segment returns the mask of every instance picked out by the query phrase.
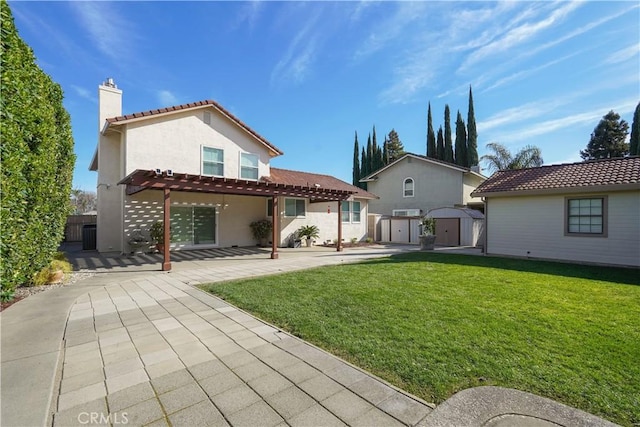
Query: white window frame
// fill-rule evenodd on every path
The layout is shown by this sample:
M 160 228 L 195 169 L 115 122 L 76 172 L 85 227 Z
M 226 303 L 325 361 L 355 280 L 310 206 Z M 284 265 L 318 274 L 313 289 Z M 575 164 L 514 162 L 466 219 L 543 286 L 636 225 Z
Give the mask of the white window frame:
M 285 198 L 284 201 L 284 217 L 291 218 L 305 218 L 306 216 L 306 199 L 302 198 Z M 292 201 L 290 200 L 296 201 L 296 214 L 294 215 L 288 215 L 287 212 L 287 201 Z M 299 201 L 303 201 L 304 210 L 303 214 L 299 216 L 297 208 L 299 205 Z
M 201 168 L 201 175 L 205 176 L 224 177 L 224 169 L 225 171 L 224 162 L 224 149 L 217 147 L 201 145 L 201 163 L 200 161 Z M 213 162 L 207 161 L 207 163 L 216 164 L 222 164 L 222 175 L 210 174 L 205 173 L 205 164 L 204 155 L 205 149 L 219 150 L 222 154 L 222 162 Z
M 403 180 L 402 188 L 403 198 L 410 198 L 414 197 L 415 193 L 415 181 L 412 177 L 408 177 Z M 411 194 L 407 196 L 407 190 L 406 185 L 409 180 L 411 181 L 411 190 L 410 188 Z
M 341 209 L 342 209 L 342 222 L 345 223 L 359 224 L 361 221 L 361 209 L 362 205 L 360 201 L 343 201 Z M 354 220 L 354 214 L 357 212 L 359 215 L 360 220 Z M 354 207 L 354 203 L 356 203 L 359 205 L 359 209 L 355 210 Z M 345 206 L 347 207 L 345 210 Z
M 239 156 L 239 177 L 240 179 L 257 181 L 259 178 L 259 159 L 260 161 L 259 155 L 253 153 L 245 152 L 241 152 Z M 242 166 L 242 160 L 243 156 L 251 156 L 255 157 L 256 161 L 256 167 Z M 248 178 L 242 176 L 243 168 L 247 168 L 255 171 L 255 178 Z

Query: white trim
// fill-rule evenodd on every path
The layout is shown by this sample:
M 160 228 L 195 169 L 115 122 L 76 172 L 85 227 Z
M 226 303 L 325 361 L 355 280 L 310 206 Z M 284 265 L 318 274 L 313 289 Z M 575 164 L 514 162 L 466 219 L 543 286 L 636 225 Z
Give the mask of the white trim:
M 402 190 L 403 198 L 411 198 L 415 197 L 415 181 L 416 180 L 411 177 L 406 177 L 403 181 L 402 186 Z M 407 195 L 406 192 L 405 186 L 408 180 L 411 180 L 412 185 L 411 190 L 411 195 Z
M 438 161 L 432 159 L 419 156 L 411 153 L 408 153 L 403 156 L 395 161 L 378 170 L 371 174 L 361 179 L 360 182 L 364 182 L 373 181 L 377 175 L 395 165 L 406 158 L 409 157 L 428 163 L 459 171 L 465 173 L 473 172 L 472 173 L 476 174 L 476 173 L 467 168 L 461 167 L 453 164 L 449 164 Z M 479 175 L 485 179 L 487 178 L 481 175 Z
M 259 179 L 260 175 L 259 171 L 260 159 L 259 155 L 254 153 L 246 152 L 241 152 L 239 153 L 238 178 L 240 179 L 253 181 L 257 181 Z M 256 172 L 256 178 L 247 178 L 242 176 L 242 167 L 243 169 L 242 160 L 242 156 L 244 155 L 255 156 L 257 165 L 255 168 Z
M 224 150 L 224 148 L 223 148 L 212 146 L 202 144 L 201 147 L 200 171 L 202 176 L 225 177 L 224 173 L 225 173 Z M 222 167 L 223 171 L 222 175 L 208 174 L 207 175 L 204 171 L 204 149 L 207 148 L 216 150 L 220 150 L 222 153 Z

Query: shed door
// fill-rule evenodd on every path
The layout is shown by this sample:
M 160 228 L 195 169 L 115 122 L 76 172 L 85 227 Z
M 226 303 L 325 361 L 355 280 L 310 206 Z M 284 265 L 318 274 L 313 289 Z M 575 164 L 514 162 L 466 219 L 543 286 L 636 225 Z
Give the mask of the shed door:
M 460 246 L 460 218 L 436 218 L 436 240 L 434 244 L 446 246 Z
M 391 241 L 398 243 L 409 243 L 409 235 L 410 219 L 391 219 Z

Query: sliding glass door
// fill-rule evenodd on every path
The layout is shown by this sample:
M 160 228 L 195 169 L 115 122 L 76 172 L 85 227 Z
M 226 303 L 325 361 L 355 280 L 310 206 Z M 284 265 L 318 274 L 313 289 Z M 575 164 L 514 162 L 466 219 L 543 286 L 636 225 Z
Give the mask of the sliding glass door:
M 170 218 L 171 226 L 171 243 L 186 245 L 216 244 L 216 207 L 188 206 L 172 206 Z

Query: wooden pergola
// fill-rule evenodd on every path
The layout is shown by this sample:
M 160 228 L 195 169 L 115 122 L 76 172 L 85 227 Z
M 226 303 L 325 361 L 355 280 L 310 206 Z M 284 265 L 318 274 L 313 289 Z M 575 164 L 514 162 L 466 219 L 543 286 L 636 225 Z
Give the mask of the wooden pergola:
M 136 170 L 117 183 L 126 186 L 126 194 L 131 195 L 147 190 L 162 190 L 164 194 L 163 217 L 164 225 L 164 256 L 162 266 L 163 271 L 171 271 L 170 244 L 170 204 L 172 191 L 248 196 L 271 197 L 272 201 L 272 214 L 273 222 L 271 259 L 278 258 L 278 209 L 278 197 L 288 197 L 307 198 L 312 203 L 317 202 L 338 201 L 338 236 L 337 251 L 342 251 L 342 214 L 341 203 L 353 195 L 353 191 L 325 188 L 317 186 L 300 186 L 267 181 L 263 179 L 256 181 L 205 176 L 165 171 L 143 170 Z

